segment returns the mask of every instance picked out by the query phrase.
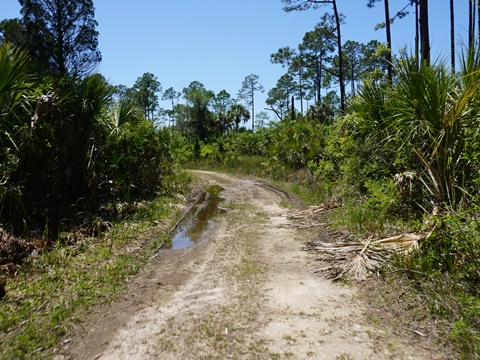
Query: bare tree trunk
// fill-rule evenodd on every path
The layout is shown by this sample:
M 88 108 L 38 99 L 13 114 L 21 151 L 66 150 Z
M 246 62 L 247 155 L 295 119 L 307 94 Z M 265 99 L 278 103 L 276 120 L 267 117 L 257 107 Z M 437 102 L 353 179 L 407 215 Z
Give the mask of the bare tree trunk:
M 295 115 L 294 100 L 294 96 L 292 96 L 291 101 L 291 120 L 295 120 Z
M 346 99 L 344 79 L 343 68 L 342 44 L 341 36 L 340 19 L 338 11 L 337 6 L 336 0 L 332 1 L 333 6 L 334 14 L 336 22 L 338 55 L 339 63 L 339 78 L 340 90 L 341 104 L 340 108 L 343 113 L 345 110 L 345 105 Z
M 450 24 L 451 28 L 450 33 L 450 42 L 451 50 L 450 48 L 451 54 L 451 66 L 452 72 L 455 72 L 455 26 L 454 5 L 454 0 L 450 0 Z
M 417 61 L 417 63 L 420 58 L 420 47 L 419 45 L 420 41 L 419 18 L 420 20 L 419 13 L 419 0 L 415 0 L 415 49 L 415 54 Z
M 469 0 L 469 11 L 468 30 L 468 46 L 469 52 L 471 52 L 473 48 L 474 30 L 474 19 L 473 21 L 474 15 L 473 17 L 474 9 L 474 0 Z
M 63 78 L 67 75 L 67 71 L 65 55 L 65 45 L 64 41 L 65 39 L 63 23 L 64 23 L 62 15 L 62 10 L 64 9 L 57 5 L 55 14 L 56 18 L 55 28 L 58 46 L 55 53 L 56 57 L 55 61 L 57 62 L 58 70 L 58 77 Z
M 316 83 L 317 101 L 320 102 L 321 100 L 321 89 L 322 71 L 320 62 L 317 56 L 316 58 Z
M 477 34 L 478 40 L 477 40 L 480 44 L 480 1 L 478 0 L 476 0 L 477 12 Z
M 301 114 L 303 115 L 303 77 L 303 67 L 301 64 L 299 71 L 299 90 L 300 104 Z
M 476 24 L 476 20 L 477 10 L 476 12 L 477 4 L 477 0 L 472 0 L 472 43 L 471 41 L 472 50 L 475 49 L 475 36 Z
M 420 0 L 420 34 L 421 52 L 421 56 L 422 64 L 429 66 L 430 64 L 430 50 L 429 29 L 428 6 L 428 0 Z
M 354 71 L 355 65 L 353 57 L 352 56 L 351 67 L 351 95 L 354 96 L 355 96 L 355 75 Z
M 390 24 L 389 5 L 389 0 L 384 0 L 385 12 L 386 35 L 386 36 L 388 51 L 386 57 L 387 63 L 387 67 L 388 81 L 392 84 L 393 78 L 392 53 L 391 48 L 391 28 Z
M 255 128 L 255 121 L 254 104 L 254 92 L 252 88 L 252 94 L 251 98 L 252 106 L 252 132 L 254 132 Z

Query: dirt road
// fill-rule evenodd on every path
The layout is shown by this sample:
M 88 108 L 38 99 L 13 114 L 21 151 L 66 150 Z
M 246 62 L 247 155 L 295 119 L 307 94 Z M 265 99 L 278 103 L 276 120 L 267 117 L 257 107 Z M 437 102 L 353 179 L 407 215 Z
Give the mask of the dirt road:
M 363 315 L 363 304 L 356 298 L 355 288 L 333 284 L 314 273 L 315 263 L 311 255 L 301 249 L 309 234 L 292 228 L 286 214 L 290 210 L 281 206 L 288 202 L 284 195 L 254 181 L 216 173 L 195 172 L 205 183 L 221 185 L 224 189 L 220 195 L 226 200 L 221 204 L 227 211 L 216 219 L 199 244 L 185 250 L 166 250 L 159 253 L 148 268 L 131 281 L 128 292 L 123 300 L 98 311 L 89 321 L 77 328 L 58 353 L 57 359 L 309 359 L 431 359 L 435 357 L 426 350 L 407 344 L 387 331 L 367 324 Z

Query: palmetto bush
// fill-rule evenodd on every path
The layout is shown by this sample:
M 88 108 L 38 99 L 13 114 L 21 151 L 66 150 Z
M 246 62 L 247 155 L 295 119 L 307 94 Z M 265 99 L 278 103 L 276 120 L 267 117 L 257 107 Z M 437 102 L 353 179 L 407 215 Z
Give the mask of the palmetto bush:
M 2 129 L 4 129 L 7 122 L 13 125 L 9 120 L 13 118 L 24 100 L 23 96 L 25 92 L 30 86 L 28 82 L 28 77 L 26 72 L 29 58 L 28 58 L 27 54 L 16 48 L 6 45 L 2 45 L 0 48 L 0 114 L 2 117 Z
M 404 141 L 404 145 L 416 154 L 422 165 L 420 169 L 421 179 L 431 195 L 434 206 L 457 208 L 464 198 L 466 187 L 472 180 L 472 167 L 465 159 L 465 145 L 469 132 L 477 130 L 477 109 L 474 105 L 474 99 L 478 91 L 479 81 L 463 81 L 468 74 L 459 76 L 452 74 L 444 64 L 437 64 L 430 66 L 421 66 L 418 70 L 413 61 L 406 60 L 398 68 L 398 82 L 391 92 L 393 113 L 392 117 L 392 132 Z
M 429 66 L 418 66 L 416 59 L 404 59 L 398 66 L 396 70 L 397 77 L 393 86 L 385 87 L 366 86 L 353 101 L 353 115 L 346 118 L 347 126 L 355 129 L 352 134 L 358 133 L 362 143 L 384 152 L 387 167 L 390 163 L 397 172 L 413 171 L 428 191 L 433 208 L 458 208 L 468 197 L 474 174 L 474 163 L 467 159 L 468 151 L 466 144 L 470 143 L 472 149 L 477 142 L 470 140 L 477 134 L 478 94 L 479 64 L 474 55 L 466 60 L 464 74 L 453 74 L 445 64 L 439 63 Z
M 366 184 L 370 181 L 380 181 L 386 178 L 393 178 L 394 174 L 402 169 L 406 161 L 404 152 L 398 150 L 398 139 L 391 136 L 390 119 L 392 111 L 388 95 L 388 84 L 371 81 L 366 81 L 358 91 L 358 95 L 350 99 L 348 106 L 348 113 L 335 124 L 334 137 L 330 137 L 327 152 L 335 165 L 338 174 L 336 179 L 344 184 L 345 194 L 348 197 L 368 194 L 368 188 Z
M 99 75 L 93 75 L 83 79 L 67 79 L 49 89 L 48 93 L 51 100 L 44 106 L 37 105 L 37 110 L 27 115 L 26 120 L 34 116 L 35 120 L 25 139 L 21 152 L 19 168 L 16 173 L 17 178 L 22 181 L 26 197 L 24 203 L 27 208 L 28 218 L 24 221 L 33 228 L 49 222 L 52 227 L 60 223 L 73 204 L 81 201 L 84 205 L 93 202 L 92 192 L 95 187 L 94 161 L 104 142 L 106 130 L 101 120 L 109 103 L 111 90 L 109 84 Z M 36 95 L 39 105 L 46 96 Z
M 100 75 L 96 74 L 58 87 L 59 97 L 55 110 L 38 122 L 36 127 L 38 132 L 34 139 L 36 146 L 35 153 L 29 153 L 29 164 L 42 164 L 40 169 L 37 165 L 30 173 L 37 174 L 28 184 L 34 195 L 48 205 L 39 210 L 44 212 L 44 216 L 59 222 L 85 211 L 95 212 L 101 205 L 137 200 L 154 195 L 161 191 L 163 177 L 171 172 L 172 165 L 169 148 L 169 137 L 166 131 L 158 130 L 151 121 L 145 120 L 138 109 L 132 103 L 122 102 L 112 107 L 111 98 L 112 86 Z
M 272 138 L 269 147 L 274 162 L 285 165 L 290 169 L 294 170 L 303 169 L 308 169 L 310 163 L 318 164 L 324 158 L 325 136 L 324 125 L 320 125 L 315 121 L 301 118 L 297 120 L 285 120 L 276 124 L 275 128 L 272 132 Z
M 174 165 L 170 150 L 170 133 L 168 129 L 157 129 L 150 120 L 134 118 L 124 124 L 122 131 L 118 132 L 111 132 L 107 138 L 101 154 L 96 163 L 96 172 L 101 173 L 101 178 L 97 179 L 95 197 L 101 199 L 103 203 L 111 203 L 146 199 L 160 194 L 164 189 L 164 182 L 166 177 L 171 174 Z
M 20 151 L 28 129 L 28 122 L 23 121 L 28 110 L 27 91 L 31 86 L 27 72 L 28 56 L 18 49 L 3 44 L 0 48 L 0 218 L 4 216 L 11 218 L 23 217 L 25 213 L 24 198 L 24 190 L 21 180 L 15 178 L 15 173 L 19 167 L 20 159 Z

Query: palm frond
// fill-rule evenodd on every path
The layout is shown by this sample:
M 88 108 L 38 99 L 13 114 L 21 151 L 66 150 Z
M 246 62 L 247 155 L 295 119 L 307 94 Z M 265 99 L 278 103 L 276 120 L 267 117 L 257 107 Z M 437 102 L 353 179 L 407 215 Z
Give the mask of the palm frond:
M 130 124 L 134 125 L 139 123 L 141 119 L 141 110 L 136 106 L 134 102 L 125 100 L 120 102 L 113 110 L 112 115 L 109 120 L 108 125 L 110 129 L 110 134 L 114 134 L 117 135 Z
M 0 114 L 4 115 L 7 113 L 14 113 L 16 107 L 21 101 L 23 99 L 24 91 L 30 87 L 26 71 L 28 63 L 28 55 L 17 48 L 6 45 L 2 45 L 0 48 Z
M 347 276 L 356 280 L 363 280 L 378 270 L 388 257 L 395 253 L 404 252 L 408 252 L 419 247 L 421 241 L 431 236 L 431 232 L 428 234 L 406 234 L 375 240 L 369 239 L 363 242 L 353 242 L 329 243 L 313 241 L 306 244 L 306 250 L 317 253 L 322 255 L 317 260 L 327 263 L 318 269 L 318 272 L 323 272 L 330 278 L 334 280 L 338 280 L 343 277 Z

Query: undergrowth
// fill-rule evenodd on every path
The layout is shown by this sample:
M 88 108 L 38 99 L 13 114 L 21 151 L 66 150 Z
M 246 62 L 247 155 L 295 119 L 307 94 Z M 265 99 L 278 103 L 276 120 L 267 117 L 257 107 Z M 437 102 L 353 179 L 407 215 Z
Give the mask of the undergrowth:
M 398 257 L 395 266 L 399 269 L 405 269 L 404 273 L 415 292 L 424 296 L 426 305 L 432 314 L 440 319 L 446 321 L 445 333 L 456 346 L 458 350 L 458 357 L 462 359 L 480 359 L 480 225 L 477 219 L 456 215 L 434 219 L 436 230 L 422 245 L 420 249 L 411 256 Z

